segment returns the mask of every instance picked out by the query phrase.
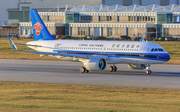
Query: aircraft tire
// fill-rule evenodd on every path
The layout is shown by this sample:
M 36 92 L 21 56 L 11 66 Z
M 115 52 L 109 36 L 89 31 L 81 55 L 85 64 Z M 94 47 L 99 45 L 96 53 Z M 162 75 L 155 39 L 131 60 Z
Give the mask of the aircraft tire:
M 80 69 L 80 73 L 85 73 L 86 69 L 85 67 L 81 67 Z
M 89 73 L 89 70 L 85 70 L 85 73 Z
M 113 72 L 116 72 L 117 71 L 117 67 L 115 66 L 113 66 Z
M 146 70 L 146 74 L 151 74 L 152 73 L 151 70 Z
M 108 69 L 109 72 L 113 72 L 113 66 L 109 66 Z

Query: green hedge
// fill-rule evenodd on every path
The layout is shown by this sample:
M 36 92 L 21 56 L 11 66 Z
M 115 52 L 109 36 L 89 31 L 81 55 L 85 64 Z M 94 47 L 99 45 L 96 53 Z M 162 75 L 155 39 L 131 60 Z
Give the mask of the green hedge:
M 74 37 L 68 36 L 65 36 L 61 37 L 61 39 L 76 39 Z
M 93 37 L 92 40 L 107 40 L 107 38 L 102 36 L 98 36 L 100 37 Z

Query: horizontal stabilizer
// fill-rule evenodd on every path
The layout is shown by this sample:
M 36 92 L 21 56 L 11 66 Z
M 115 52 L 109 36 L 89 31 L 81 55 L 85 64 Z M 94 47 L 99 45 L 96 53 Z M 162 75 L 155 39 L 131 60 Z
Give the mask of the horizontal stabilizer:
M 15 43 L 13 44 L 24 45 L 29 46 L 40 47 L 44 47 L 40 45 L 35 45 L 27 44 L 19 43 Z

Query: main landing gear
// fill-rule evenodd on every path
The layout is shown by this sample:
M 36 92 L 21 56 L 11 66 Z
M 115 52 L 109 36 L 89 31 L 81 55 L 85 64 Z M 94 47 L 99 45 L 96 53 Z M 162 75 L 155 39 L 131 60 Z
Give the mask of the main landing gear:
M 146 74 L 151 74 L 152 73 L 150 69 L 150 65 L 148 63 L 146 66 Z
M 86 67 L 81 67 L 80 69 L 80 73 L 88 73 L 90 71 L 85 68 Z
M 114 66 L 109 66 L 108 69 L 109 72 L 116 72 L 117 71 L 117 67 L 113 65 Z

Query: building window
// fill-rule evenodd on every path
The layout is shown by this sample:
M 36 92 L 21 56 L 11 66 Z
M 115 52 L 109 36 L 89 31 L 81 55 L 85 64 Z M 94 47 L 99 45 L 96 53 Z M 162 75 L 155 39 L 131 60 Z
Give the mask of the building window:
M 165 37 L 169 37 L 169 28 L 164 28 L 164 35 Z
M 79 23 L 79 14 L 74 14 L 74 18 L 73 16 L 74 20 L 73 22 L 75 23 Z
M 128 21 L 131 21 L 136 22 L 136 16 L 128 16 Z
M 47 16 L 47 21 L 63 21 L 64 20 L 64 16 L 55 16 L 49 15 L 51 16 Z
M 107 21 L 112 21 L 112 17 L 111 16 L 107 16 Z
M 157 24 L 161 24 L 166 23 L 166 14 L 157 14 Z
M 88 27 L 78 27 L 78 35 L 88 35 Z
M 92 16 L 81 16 L 81 22 L 91 22 L 92 20 Z
M 155 16 L 151 16 L 151 22 L 155 22 Z
M 99 21 L 112 21 L 112 17 L 110 16 L 99 16 Z
M 28 7 L 22 7 L 22 10 L 29 11 L 30 8 Z
M 73 23 L 73 14 L 66 14 L 65 21 L 67 23 Z
M 180 16 L 174 16 L 174 21 L 175 23 L 179 23 L 180 21 Z
M 155 22 L 155 16 L 137 16 L 137 21 L 140 22 L 147 22 L 147 21 L 151 22 Z M 132 19 L 131 18 L 131 20 L 132 20 Z
M 107 29 L 108 36 L 112 36 L 112 27 L 108 28 Z
M 119 16 L 117 16 L 117 22 L 119 22 Z

